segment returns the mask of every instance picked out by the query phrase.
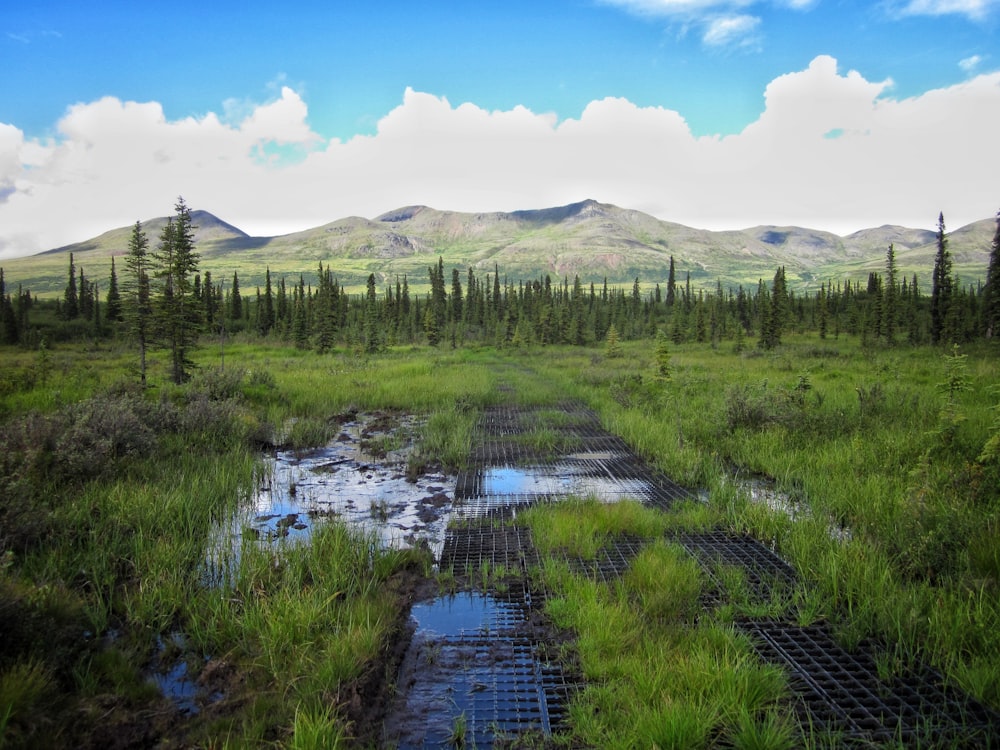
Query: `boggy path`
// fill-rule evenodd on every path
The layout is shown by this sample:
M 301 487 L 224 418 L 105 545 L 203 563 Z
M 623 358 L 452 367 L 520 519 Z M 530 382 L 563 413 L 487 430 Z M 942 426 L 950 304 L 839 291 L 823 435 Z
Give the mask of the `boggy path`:
M 414 634 L 398 677 L 396 698 L 385 723 L 384 740 L 387 748 L 540 746 L 568 731 L 568 703 L 582 684 L 558 659 L 561 634 L 552 631 L 543 616 L 544 592 L 532 589 L 529 568 L 539 561 L 528 528 L 517 523 L 518 510 L 534 504 L 590 495 L 609 503 L 628 497 L 668 512 L 674 503 L 692 494 L 642 462 L 622 440 L 601 429 L 597 415 L 575 403 L 537 410 L 507 406 L 487 409 L 480 417 L 469 468 L 457 478 L 454 512 L 439 563 L 442 575 L 464 583 L 453 592 L 413 607 Z M 823 625 L 802 627 L 789 620 L 743 620 L 736 624 L 750 635 L 761 658 L 788 670 L 797 716 L 818 736 L 838 736 L 848 746 L 900 745 L 990 747 L 1000 747 L 1000 721 L 996 713 L 944 686 L 942 676 L 929 669 L 886 683 L 878 677 L 876 646 L 864 643 L 850 653 L 838 645 Z M 728 595 L 717 573 L 720 565 L 741 567 L 751 596 L 767 602 L 774 588 L 794 585 L 796 571 L 754 538 L 718 532 L 674 534 L 673 539 L 699 560 L 711 584 L 702 605 L 714 608 Z M 621 575 L 648 539 L 618 538 L 606 545 L 594 560 L 566 560 L 575 570 L 608 582 Z M 550 438 L 546 446 L 528 438 L 542 421 Z

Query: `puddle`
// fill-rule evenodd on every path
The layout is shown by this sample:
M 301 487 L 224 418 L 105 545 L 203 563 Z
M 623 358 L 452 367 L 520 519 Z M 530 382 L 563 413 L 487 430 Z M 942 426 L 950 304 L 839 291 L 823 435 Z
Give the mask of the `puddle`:
M 566 496 L 593 497 L 603 502 L 616 502 L 626 498 L 642 499 L 651 496 L 655 491 L 654 485 L 648 480 L 614 476 L 604 467 L 599 458 L 594 458 L 584 461 L 566 461 L 544 466 L 514 467 L 507 466 L 486 468 L 482 471 L 478 493 L 483 496 Z
M 186 650 L 186 640 L 182 634 L 174 632 L 163 638 L 157 638 L 157 655 L 147 667 L 147 679 L 156 686 L 165 697 L 172 701 L 177 710 L 186 715 L 194 715 L 199 712 L 198 697 L 204 697 L 210 702 L 220 699 L 222 694 L 204 695 L 197 683 L 188 673 L 188 662 L 182 657 Z
M 777 490 L 775 481 L 761 477 L 756 477 L 745 479 L 741 478 L 737 475 L 731 480 L 739 492 L 747 496 L 752 503 L 764 505 L 774 512 L 781 513 L 793 521 L 813 516 L 812 511 L 807 504 L 793 500 L 788 494 Z M 841 542 L 849 541 L 852 536 L 851 530 L 831 521 L 827 524 L 830 537 Z
M 399 748 L 450 747 L 491 748 L 496 740 L 533 733 L 550 735 L 553 723 L 561 717 L 550 713 L 550 705 L 563 705 L 566 696 L 557 694 L 562 687 L 559 670 L 538 660 L 536 645 L 524 635 L 527 612 L 526 604 L 500 600 L 488 594 L 464 592 L 413 605 L 410 618 L 415 632 L 398 676 L 399 696 L 386 718 L 384 734 L 387 746 Z
M 266 472 L 255 493 L 229 522 L 217 530 L 208 554 L 208 580 L 223 580 L 238 562 L 240 546 L 248 539 L 265 544 L 307 542 L 316 526 L 334 518 L 369 533 L 385 548 L 407 548 L 427 545 L 438 559 L 454 497 L 455 477 L 439 474 L 424 474 L 411 483 L 406 477 L 407 459 L 414 446 L 414 436 L 419 425 L 414 418 L 399 418 L 391 428 L 374 433 L 372 423 L 384 424 L 386 418 L 361 414 L 356 421 L 343 424 L 339 436 L 323 447 L 305 451 L 281 450 L 268 457 Z M 377 457 L 364 449 L 371 444 L 398 446 Z
M 496 600 L 491 596 L 478 593 L 467 592 L 440 598 L 428 603 L 418 603 L 411 608 L 411 617 L 419 633 L 426 635 L 434 634 L 449 637 L 460 637 L 469 632 L 473 633 L 494 632 L 517 623 L 518 614 L 513 606 Z

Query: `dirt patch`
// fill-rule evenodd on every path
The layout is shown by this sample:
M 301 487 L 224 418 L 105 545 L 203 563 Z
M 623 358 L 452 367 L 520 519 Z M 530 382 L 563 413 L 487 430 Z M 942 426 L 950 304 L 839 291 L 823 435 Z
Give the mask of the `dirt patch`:
M 412 605 L 431 596 L 437 591 L 436 584 L 424 576 L 423 572 L 414 568 L 408 568 L 394 575 L 387 584 L 397 600 L 397 616 L 390 633 L 377 659 L 370 663 L 362 676 L 342 688 L 340 697 L 343 714 L 359 746 L 366 747 L 378 746 L 382 738 L 382 724 L 396 684 L 396 677 L 413 636 L 414 628 L 409 615 Z

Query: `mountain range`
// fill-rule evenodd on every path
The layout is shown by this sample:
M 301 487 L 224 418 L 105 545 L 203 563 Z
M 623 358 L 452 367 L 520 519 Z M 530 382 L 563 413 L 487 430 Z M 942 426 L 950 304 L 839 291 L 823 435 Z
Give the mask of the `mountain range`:
M 671 256 L 675 264 L 677 283 L 685 283 L 688 273 L 694 288 L 756 285 L 759 279 L 770 280 L 778 266 L 784 266 L 791 289 L 817 289 L 822 281 L 865 280 L 871 271 L 884 272 L 887 248 L 893 244 L 899 272 L 909 277 L 916 274 L 923 289 L 929 290 L 937 237 L 934 231 L 887 225 L 843 236 L 801 227 L 760 226 L 737 231 L 708 231 L 662 220 L 641 212 L 587 200 L 560 207 L 509 212 L 463 213 L 418 206 L 402 207 L 371 219 L 348 217 L 311 229 L 274 237 L 253 237 L 204 210 L 192 211 L 201 270 L 228 284 L 236 271 L 244 290 L 263 283 L 265 269 L 270 268 L 272 279 L 295 283 L 301 273 L 310 284 L 320 263 L 331 267 L 342 285 L 350 289 L 363 288 L 369 274 L 375 273 L 380 287 L 406 275 L 412 288 L 427 285 L 427 269 L 441 257 L 447 272 L 458 267 L 463 276 L 470 265 L 478 276 L 498 270 L 510 280 L 536 279 L 548 274 L 555 280 L 579 278 L 585 283 L 631 284 L 637 278 L 645 285 L 666 283 Z M 124 256 L 132 226 L 107 231 L 97 237 L 33 256 L 3 262 L 8 285 L 19 284 L 42 296 L 60 293 L 65 286 L 69 252 L 91 280 L 103 285 L 108 277 L 111 256 Z M 947 234 L 955 273 L 964 284 L 984 280 L 996 223 L 986 218 Z M 166 217 L 143 222 L 151 247 L 155 246 Z

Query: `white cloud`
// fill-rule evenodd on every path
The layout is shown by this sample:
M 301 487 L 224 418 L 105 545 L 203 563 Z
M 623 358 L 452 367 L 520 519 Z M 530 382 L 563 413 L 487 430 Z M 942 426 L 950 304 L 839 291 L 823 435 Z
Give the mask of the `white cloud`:
M 638 15 L 649 16 L 670 16 L 698 14 L 722 8 L 742 7 L 752 4 L 754 0 L 602 0 L 605 4 L 620 8 Z
M 756 17 L 744 14 L 733 16 L 720 16 L 710 20 L 703 36 L 703 41 L 706 45 L 714 47 L 744 46 L 753 45 L 756 41 L 754 34 L 761 20 Z
M 971 73 L 975 71 L 983 61 L 983 58 L 979 55 L 973 55 L 963 59 L 959 63 L 959 67 L 967 73 Z
M 306 102 L 287 86 L 277 100 L 255 107 L 234 125 L 215 114 L 169 121 L 158 103 L 137 103 L 108 98 L 71 107 L 59 123 L 57 139 L 27 139 L 17 127 L 0 124 L 0 255 L 23 254 L 89 238 L 103 231 L 170 212 L 178 195 L 253 234 L 275 234 L 310 227 L 350 215 L 372 216 L 409 203 L 462 211 L 508 210 L 559 205 L 589 197 L 650 212 L 662 218 L 707 228 L 737 228 L 766 223 L 795 224 L 843 232 L 890 222 L 931 228 L 940 210 L 951 227 L 995 215 L 1000 196 L 983 155 L 994 151 L 996 122 L 1000 122 L 1000 73 L 981 75 L 954 86 L 899 100 L 891 98 L 892 80 L 870 82 L 857 72 L 839 73 L 835 59 L 821 55 L 804 70 L 780 76 L 767 85 L 764 114 L 741 133 L 724 137 L 694 137 L 680 113 L 661 107 L 640 107 L 620 97 L 591 102 L 578 118 L 563 120 L 521 107 L 495 112 L 407 88 L 399 105 L 380 119 L 374 135 L 324 141 L 308 127 Z M 295 161 L 261 159 L 262 150 L 296 148 Z
M 896 8 L 896 13 L 903 16 L 911 16 L 915 15 L 924 16 L 964 15 L 973 20 L 981 20 L 988 16 L 990 12 L 997 8 L 1000 3 L 996 0 L 910 0 Z
M 762 20 L 757 16 L 739 12 L 752 6 L 772 5 L 793 10 L 805 10 L 816 4 L 819 0 L 772 0 L 765 2 L 758 0 L 598 0 L 641 17 L 663 17 L 680 24 L 682 35 L 691 26 L 701 29 L 703 43 L 710 48 L 737 47 L 744 49 L 759 49 L 759 37 L 756 33 Z

